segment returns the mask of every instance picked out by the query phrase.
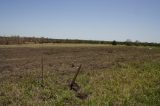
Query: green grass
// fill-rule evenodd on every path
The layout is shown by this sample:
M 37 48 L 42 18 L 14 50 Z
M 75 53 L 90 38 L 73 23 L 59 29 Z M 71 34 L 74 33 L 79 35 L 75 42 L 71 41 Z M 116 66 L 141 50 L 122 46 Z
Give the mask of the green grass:
M 96 73 L 92 76 L 90 84 L 91 89 L 90 89 L 93 93 L 91 96 L 90 100 L 91 106 L 95 106 L 110 105 L 125 105 L 129 106 L 133 105 L 140 106 L 150 106 L 152 105 L 159 106 L 160 104 L 160 65 L 156 63 L 146 63 L 142 64 L 139 65 L 141 65 L 140 68 L 137 68 L 133 65 L 127 65 L 126 68 L 120 69 L 115 68 L 112 70 L 107 70 L 109 71 L 103 70 L 103 72 Z
M 44 87 L 41 86 L 41 80 L 39 76 L 36 72 L 28 75 L 26 74 L 23 75 L 23 78 L 15 81 L 11 79 L 1 82 L 0 91 L 0 105 L 10 105 L 14 106 L 21 105 L 25 106 L 32 105 L 38 105 L 42 106 L 46 105 L 55 106 L 74 106 L 78 105 L 87 106 L 113 106 L 117 105 L 128 106 L 160 106 L 160 62 L 155 61 L 151 59 L 150 61 L 140 62 L 139 61 L 127 63 L 120 67 L 118 65 L 114 65 L 111 69 L 96 70 L 90 71 L 85 72 L 85 70 L 79 75 L 77 79 L 77 83 L 81 86 L 81 91 L 83 92 L 90 93 L 89 97 L 85 100 L 80 99 L 75 96 L 75 92 L 71 91 L 68 86 L 67 80 L 71 79 L 73 75 L 66 75 L 62 76 L 58 73 L 49 73 L 45 74 Z

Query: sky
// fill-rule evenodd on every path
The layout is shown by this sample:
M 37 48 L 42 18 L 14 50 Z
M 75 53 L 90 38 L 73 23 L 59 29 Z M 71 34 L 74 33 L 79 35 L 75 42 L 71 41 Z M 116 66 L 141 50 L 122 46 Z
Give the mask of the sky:
M 99 40 L 103 40 L 110 41 L 114 40 L 121 41 L 126 41 L 127 38 L 133 41 L 137 40 L 144 42 L 156 42 L 160 43 L 160 0 L 0 0 L 0 35 L 14 35 L 27 36 L 44 37 L 66 39 L 76 39 Z

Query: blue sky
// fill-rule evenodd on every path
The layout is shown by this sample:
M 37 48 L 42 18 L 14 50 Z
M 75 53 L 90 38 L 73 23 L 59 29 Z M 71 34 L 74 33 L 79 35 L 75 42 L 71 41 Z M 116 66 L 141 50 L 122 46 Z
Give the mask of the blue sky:
M 125 41 L 126 39 L 130 39 L 133 41 L 137 40 L 141 41 L 154 42 L 160 42 L 160 0 L 0 0 L 0 35 L 14 35 L 29 36 L 48 37 L 52 38 L 77 39 L 105 40 L 112 40 Z

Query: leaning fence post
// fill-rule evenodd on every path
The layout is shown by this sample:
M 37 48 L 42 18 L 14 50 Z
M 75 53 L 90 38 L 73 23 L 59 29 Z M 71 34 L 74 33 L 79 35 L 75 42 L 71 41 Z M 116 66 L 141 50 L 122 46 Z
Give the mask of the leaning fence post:
M 81 64 L 78 68 L 76 73 L 70 85 L 70 89 L 72 89 L 72 88 L 75 83 L 75 81 L 80 71 L 82 65 Z

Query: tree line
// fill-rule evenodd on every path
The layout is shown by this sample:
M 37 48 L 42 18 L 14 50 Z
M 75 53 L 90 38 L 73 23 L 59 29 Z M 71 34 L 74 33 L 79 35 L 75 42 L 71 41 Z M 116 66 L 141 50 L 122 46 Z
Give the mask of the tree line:
M 113 40 L 115 41 L 105 41 L 91 40 L 87 40 L 71 39 L 56 39 L 41 37 L 37 38 L 39 37 L 28 37 L 12 36 L 0 36 L 0 45 L 5 45 L 20 44 L 35 44 L 50 43 L 80 43 L 95 44 L 105 44 L 120 45 L 135 46 L 155 46 L 160 47 L 160 43 L 153 43 L 143 42 L 137 41 L 133 42 L 130 40 L 129 39 L 123 42 L 117 41 Z

